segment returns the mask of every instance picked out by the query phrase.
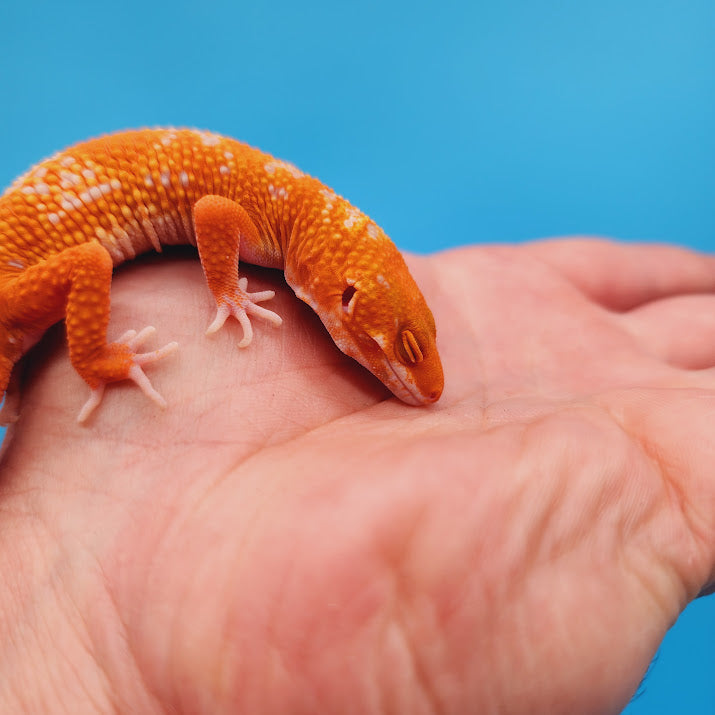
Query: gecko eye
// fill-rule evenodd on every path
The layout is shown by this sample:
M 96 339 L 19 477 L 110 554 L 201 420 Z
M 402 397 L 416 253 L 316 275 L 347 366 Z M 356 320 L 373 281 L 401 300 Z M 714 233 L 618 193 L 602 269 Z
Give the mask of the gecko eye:
M 354 300 L 357 290 L 354 286 L 350 285 L 344 289 L 342 296 L 342 308 L 344 312 L 351 315 L 354 308 Z
M 422 362 L 424 358 L 422 351 L 413 333 L 408 329 L 404 329 L 398 336 L 396 343 L 396 351 L 401 360 L 406 364 L 408 363 L 415 364 Z

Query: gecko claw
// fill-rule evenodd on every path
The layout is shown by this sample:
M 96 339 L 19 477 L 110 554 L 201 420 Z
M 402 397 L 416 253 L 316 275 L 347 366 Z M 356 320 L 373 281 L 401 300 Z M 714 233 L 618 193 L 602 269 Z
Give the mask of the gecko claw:
M 235 295 L 230 298 L 223 298 L 218 304 L 215 318 L 206 330 L 207 335 L 214 333 L 222 327 L 229 316 L 233 316 L 239 323 L 243 330 L 243 337 L 237 345 L 241 348 L 248 346 L 252 342 L 253 330 L 249 315 L 265 320 L 275 326 L 281 326 L 282 320 L 278 314 L 257 304 L 264 301 L 272 299 L 275 295 L 274 290 L 269 290 L 252 293 L 247 293 L 247 278 L 240 278 L 238 284 L 238 289 Z
M 167 406 L 166 400 L 159 394 L 151 384 L 149 379 L 138 364 L 134 364 L 130 369 L 127 377 L 137 384 L 145 395 L 163 409 Z
M 207 329 L 206 331 L 206 335 L 212 334 L 221 328 L 231 313 L 229 306 L 224 303 L 218 306 L 216 315 L 214 319 Z
M 126 346 L 131 352 L 131 364 L 124 379 L 130 379 L 141 389 L 144 394 L 161 408 L 165 408 L 167 404 L 165 399 L 157 392 L 144 372 L 141 366 L 153 363 L 174 352 L 178 349 L 178 343 L 174 341 L 156 350 L 145 353 L 138 353 L 134 352 L 138 346 L 157 331 L 153 326 L 149 326 L 140 331 L 128 330 L 114 343 Z M 106 380 L 91 390 L 90 396 L 82 408 L 77 418 L 78 423 L 84 423 L 102 401 L 106 385 L 111 380 Z
M 102 384 L 91 390 L 90 396 L 82 408 L 77 418 L 77 422 L 81 424 L 85 422 L 93 412 L 97 406 L 101 403 L 105 388 L 105 384 Z

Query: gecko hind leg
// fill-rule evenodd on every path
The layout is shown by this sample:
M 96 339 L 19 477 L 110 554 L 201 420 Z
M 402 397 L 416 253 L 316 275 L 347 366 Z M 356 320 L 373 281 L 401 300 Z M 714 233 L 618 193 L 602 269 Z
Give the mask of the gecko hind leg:
M 96 240 L 68 248 L 28 268 L 4 287 L 3 324 L 11 329 L 12 345 L 0 348 L 0 357 L 10 364 L 19 359 L 23 339 L 41 333 L 64 316 L 71 364 L 93 392 L 80 414 L 79 421 L 83 422 L 100 402 L 106 384 L 127 379 L 134 381 L 150 398 L 159 404 L 164 403 L 143 373 L 142 366 L 158 360 L 176 349 L 176 342 L 152 352 L 137 353 L 135 348 L 153 333 L 153 329 L 127 332 L 119 341 L 108 343 L 106 337 L 110 311 L 110 292 L 113 266 L 110 254 Z M 0 358 L 0 379 L 4 364 Z
M 131 365 L 127 371 L 126 378 L 134 382 L 146 396 L 162 408 L 166 408 L 166 400 L 157 392 L 144 372 L 142 366 L 157 361 L 174 352 L 178 349 L 178 343 L 174 341 L 156 350 L 145 353 L 136 353 L 135 349 L 157 330 L 152 326 L 147 326 L 142 331 L 129 330 L 111 345 L 126 346 L 131 352 Z M 102 400 L 107 382 L 101 382 L 91 390 L 90 396 L 82 408 L 76 420 L 80 423 L 85 422 Z

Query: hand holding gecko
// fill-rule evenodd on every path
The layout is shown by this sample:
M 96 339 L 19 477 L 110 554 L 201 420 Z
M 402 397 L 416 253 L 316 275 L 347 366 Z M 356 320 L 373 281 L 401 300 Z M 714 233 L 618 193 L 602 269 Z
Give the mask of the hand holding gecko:
M 11 711 L 256 712 L 617 712 L 628 702 L 666 630 L 686 603 L 715 580 L 715 483 L 712 478 L 715 389 L 715 357 L 715 262 L 677 249 L 571 241 L 466 249 L 409 263 L 436 317 L 446 387 L 440 403 L 424 409 L 407 408 L 335 348 L 315 317 L 272 273 L 247 270 L 254 290 L 275 289 L 282 330 L 265 327 L 249 351 L 237 351 L 238 326 L 203 338 L 208 299 L 201 270 L 193 257 L 128 265 L 113 281 L 112 328 L 117 334 L 148 317 L 182 344 L 181 355 L 151 375 L 173 409 L 158 413 L 130 383 L 114 386 L 89 428 L 76 426 L 73 393 L 82 388 L 56 329 L 51 359 L 32 365 L 15 438 L 0 467 L 0 578 L 0 711 Z

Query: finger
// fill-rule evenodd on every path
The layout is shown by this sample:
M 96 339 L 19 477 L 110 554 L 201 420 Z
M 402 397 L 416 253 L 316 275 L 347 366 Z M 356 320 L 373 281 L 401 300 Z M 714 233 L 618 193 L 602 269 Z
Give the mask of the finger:
M 621 318 L 623 325 L 636 336 L 648 352 L 676 367 L 698 370 L 715 366 L 715 294 L 706 296 L 700 295 L 681 295 L 649 303 L 624 314 Z
M 590 298 L 611 310 L 624 311 L 666 297 L 685 294 L 715 292 L 715 258 L 683 248 L 665 245 L 620 243 L 603 239 L 576 238 L 547 240 L 528 244 L 524 248 L 565 276 Z

